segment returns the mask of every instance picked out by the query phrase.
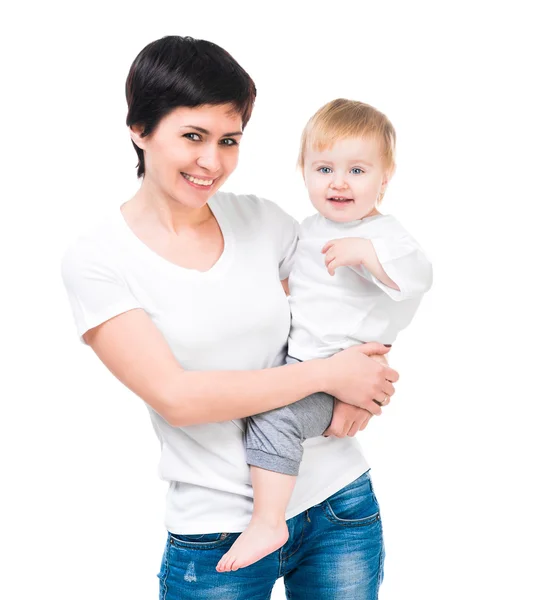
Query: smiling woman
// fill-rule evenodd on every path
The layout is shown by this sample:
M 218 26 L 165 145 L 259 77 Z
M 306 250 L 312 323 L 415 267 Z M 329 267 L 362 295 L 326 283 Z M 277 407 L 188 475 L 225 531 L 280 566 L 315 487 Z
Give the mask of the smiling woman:
M 168 36 L 146 46 L 138 55 L 131 66 L 126 82 L 126 97 L 128 105 L 126 124 L 131 128 L 137 124 L 140 129 L 140 137 L 149 136 L 161 120 L 176 108 L 186 107 L 193 108 L 209 105 L 222 106 L 240 117 L 239 125 L 222 136 L 229 138 L 240 135 L 250 119 L 257 91 L 252 80 L 244 70 L 225 50 L 208 41 Z M 132 139 L 138 158 L 138 178 L 145 174 L 144 150 Z M 193 121 L 192 125 L 181 123 L 182 131 L 187 128 L 209 136 L 208 129 Z M 201 81 L 208 81 L 211 85 L 201 85 Z M 198 133 L 196 138 L 190 138 L 200 140 Z
M 252 110 L 256 91 L 252 79 L 225 50 L 207 41 L 171 36 L 151 43 L 139 53 L 131 67 L 126 84 L 129 134 L 138 156 L 137 175 L 143 180 L 137 193 L 73 243 L 63 256 L 63 274 L 79 335 L 118 379 L 145 401 L 161 444 L 160 477 L 169 482 L 165 522 L 168 533 L 159 575 L 161 598 L 267 598 L 277 578 L 283 575 L 288 592 L 294 599 L 333 597 L 362 598 L 376 595 L 382 572 L 383 548 L 380 518 L 372 516 L 377 504 L 364 475 L 369 468 L 359 445 L 350 437 L 318 437 L 305 443 L 300 473 L 286 514 L 289 539 L 279 553 L 272 552 L 238 574 L 217 572 L 216 564 L 251 520 L 253 505 L 251 481 L 243 440 L 244 418 L 285 406 L 320 391 L 339 397 L 345 407 L 363 419 L 381 412 L 380 403 L 393 394 L 397 372 L 367 357 L 388 351 L 380 344 L 365 344 L 328 358 L 284 365 L 290 324 L 289 304 L 284 290 L 297 247 L 297 223 L 274 203 L 257 197 L 218 191 L 237 166 L 240 140 Z M 357 569 L 334 580 L 332 572 L 336 558 L 354 562 Z

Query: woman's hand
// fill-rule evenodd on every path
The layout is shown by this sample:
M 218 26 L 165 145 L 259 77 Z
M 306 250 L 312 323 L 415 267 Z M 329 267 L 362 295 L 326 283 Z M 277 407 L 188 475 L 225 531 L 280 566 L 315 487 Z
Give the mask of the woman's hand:
M 365 429 L 373 415 L 368 410 L 344 403 L 337 399 L 335 399 L 334 409 L 331 423 L 323 435 L 328 436 L 332 435 L 341 438 L 348 436 L 353 437 L 357 432 Z M 374 360 L 384 365 L 389 365 L 385 355 L 378 355 L 374 354 L 369 356 Z
M 383 355 L 390 351 L 387 347 L 378 343 L 371 342 L 346 349 L 325 360 L 327 371 L 327 382 L 324 391 L 331 394 L 343 402 L 367 410 L 374 415 L 381 415 L 381 405 L 386 405 L 395 391 L 393 384 L 398 380 L 399 376 L 395 370 L 384 364 L 373 359 L 375 355 Z

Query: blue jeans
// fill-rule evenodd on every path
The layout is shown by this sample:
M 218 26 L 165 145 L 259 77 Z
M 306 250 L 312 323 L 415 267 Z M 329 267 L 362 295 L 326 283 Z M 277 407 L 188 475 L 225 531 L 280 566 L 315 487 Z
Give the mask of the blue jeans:
M 168 534 L 160 572 L 160 600 L 220 600 L 267 600 L 277 579 L 283 576 L 287 598 L 294 600 L 376 600 L 383 577 L 383 565 L 385 555 L 379 506 L 371 484 L 370 474 L 367 472 L 326 500 L 287 521 L 290 537 L 283 547 L 251 565 L 233 572 L 218 573 L 215 568 L 219 560 L 238 537 L 239 533 L 221 533 L 197 535 Z

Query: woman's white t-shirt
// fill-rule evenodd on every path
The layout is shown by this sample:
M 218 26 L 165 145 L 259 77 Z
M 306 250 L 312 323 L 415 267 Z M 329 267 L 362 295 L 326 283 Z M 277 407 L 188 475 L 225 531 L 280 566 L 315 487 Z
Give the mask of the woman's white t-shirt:
M 143 309 L 162 333 L 179 363 L 185 369 L 198 371 L 263 369 L 283 365 L 290 325 L 289 304 L 279 281 L 289 276 L 297 241 L 298 223 L 274 203 L 254 196 L 218 192 L 208 202 L 223 234 L 224 250 L 216 264 L 206 273 L 184 268 L 161 257 L 144 244 L 129 228 L 119 208 L 71 245 L 63 257 L 62 272 L 79 335 L 117 315 L 135 308 Z M 170 483 L 166 501 L 165 526 L 172 533 L 189 534 L 244 531 L 252 514 L 253 494 L 243 441 L 245 423 L 242 419 L 175 428 L 146 404 L 161 447 L 159 476 Z M 303 458 L 296 486 L 286 513 L 287 519 L 322 501 L 361 475 L 369 467 L 355 438 L 316 437 L 305 441 Z

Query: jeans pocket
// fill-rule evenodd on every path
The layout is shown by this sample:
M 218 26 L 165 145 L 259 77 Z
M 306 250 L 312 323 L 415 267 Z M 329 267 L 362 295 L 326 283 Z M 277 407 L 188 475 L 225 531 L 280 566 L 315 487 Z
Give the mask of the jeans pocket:
M 372 486 L 369 473 L 365 473 L 357 479 L 346 486 L 325 500 L 323 504 L 323 509 L 326 517 L 332 522 L 344 526 L 362 526 L 374 524 L 380 521 L 380 509 L 375 495 Z
M 204 549 L 212 548 L 222 544 L 229 538 L 230 534 L 226 532 L 220 533 L 196 534 L 177 534 L 169 532 L 169 541 L 171 546 L 174 547 Z

